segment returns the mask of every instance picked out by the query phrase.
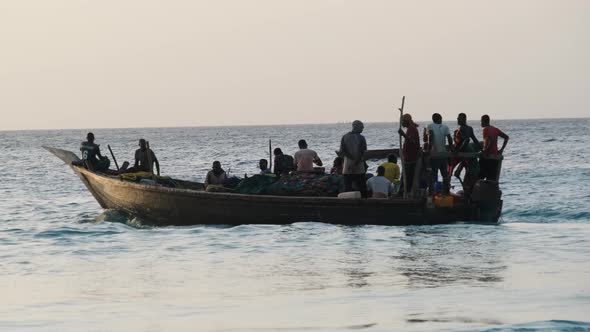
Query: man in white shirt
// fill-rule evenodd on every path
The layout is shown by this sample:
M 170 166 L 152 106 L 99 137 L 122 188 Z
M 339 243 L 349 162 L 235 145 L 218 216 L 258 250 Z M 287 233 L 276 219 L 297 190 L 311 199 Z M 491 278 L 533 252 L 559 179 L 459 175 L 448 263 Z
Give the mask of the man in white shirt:
M 436 153 L 448 152 L 445 143 L 445 137 L 452 149 L 453 143 L 449 128 L 446 125 L 442 124 L 442 116 L 438 113 L 434 113 L 432 116 L 433 123 L 428 125 L 427 128 L 429 135 L 429 151 L 431 155 L 430 161 L 433 174 L 429 190 L 434 191 L 434 184 L 438 176 L 438 172 L 440 171 L 443 181 L 444 187 L 444 192 L 448 193 L 450 189 L 450 179 L 448 176 L 448 157 L 437 157 Z
M 372 198 L 387 198 L 393 191 L 393 187 L 391 182 L 385 176 L 385 169 L 382 165 L 377 168 L 377 176 L 371 177 L 367 182 L 367 186 Z
M 317 153 L 314 150 L 308 149 L 308 146 L 305 140 L 301 139 L 298 143 L 300 150 L 294 154 L 294 165 L 297 171 L 312 172 L 314 167 L 313 165 L 314 163 L 319 166 L 322 166 L 323 164 Z

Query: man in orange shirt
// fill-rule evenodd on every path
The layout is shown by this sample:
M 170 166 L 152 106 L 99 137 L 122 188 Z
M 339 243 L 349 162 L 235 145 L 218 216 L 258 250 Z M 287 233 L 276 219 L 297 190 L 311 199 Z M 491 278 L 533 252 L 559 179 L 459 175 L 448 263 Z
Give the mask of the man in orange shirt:
M 490 125 L 490 117 L 484 114 L 481 118 L 481 126 L 483 129 L 483 133 L 484 145 L 482 150 L 483 154 L 479 161 L 480 165 L 480 174 L 478 178 L 497 181 L 497 170 L 499 161 L 495 159 L 490 159 L 485 157 L 492 156 L 497 156 L 502 154 L 509 140 L 509 136 L 496 127 Z M 498 137 L 504 138 L 502 146 L 498 151 L 497 143 Z

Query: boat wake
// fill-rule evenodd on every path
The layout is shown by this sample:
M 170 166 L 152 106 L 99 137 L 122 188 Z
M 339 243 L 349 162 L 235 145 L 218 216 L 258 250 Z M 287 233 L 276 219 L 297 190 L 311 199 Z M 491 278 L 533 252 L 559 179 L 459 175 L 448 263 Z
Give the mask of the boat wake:
M 153 228 L 153 226 L 139 217 L 129 214 L 119 210 L 107 209 L 95 218 L 95 222 L 108 222 L 125 224 L 131 227 L 139 229 L 146 229 Z

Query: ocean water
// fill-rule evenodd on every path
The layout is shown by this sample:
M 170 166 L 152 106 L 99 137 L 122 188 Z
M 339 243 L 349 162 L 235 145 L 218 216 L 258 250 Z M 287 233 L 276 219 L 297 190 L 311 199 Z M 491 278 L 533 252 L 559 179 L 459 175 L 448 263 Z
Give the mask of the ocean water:
M 462 224 L 424 227 L 342 226 L 305 221 L 283 226 L 268 225 L 165 227 L 148 227 L 135 218 L 113 211 L 103 211 L 69 168 L 40 147 L 48 145 L 76 151 L 88 130 L 64 130 L 0 132 L 0 331 L 324 331 L 590 331 L 590 125 L 590 119 L 545 120 L 497 121 L 496 125 L 510 135 L 502 177 L 504 212 L 500 225 Z M 288 153 L 294 153 L 298 139 L 305 138 L 329 166 L 348 124 L 324 125 L 198 128 L 93 129 L 104 154 L 109 143 L 120 162 L 131 159 L 140 136 L 149 140 L 160 161 L 164 175 L 201 181 L 213 160 L 218 160 L 235 175 L 255 174 L 258 160 L 268 156 L 268 139 Z M 397 147 L 396 124 L 366 124 L 365 133 L 370 149 Z M 479 137 L 482 133 L 473 123 Z

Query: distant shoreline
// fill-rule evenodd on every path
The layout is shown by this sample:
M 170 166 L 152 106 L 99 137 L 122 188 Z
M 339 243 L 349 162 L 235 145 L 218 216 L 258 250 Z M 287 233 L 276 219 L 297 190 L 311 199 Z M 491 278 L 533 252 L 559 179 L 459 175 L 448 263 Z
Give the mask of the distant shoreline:
M 352 119 L 351 121 L 342 121 L 330 123 L 311 123 L 277 124 L 245 124 L 227 125 L 179 126 L 149 127 L 107 127 L 85 128 L 48 128 L 26 129 L 0 129 L 0 133 L 7 132 L 21 132 L 44 131 L 80 130 L 86 131 L 89 130 L 101 130 L 148 129 L 179 129 L 202 128 L 229 128 L 252 127 L 263 127 L 314 126 L 324 126 L 343 125 L 352 123 Z M 533 118 L 511 119 L 493 119 L 493 122 L 520 121 L 555 121 L 582 120 L 590 119 L 590 117 L 570 117 L 566 118 Z M 365 124 L 397 124 L 400 122 L 365 122 Z M 431 120 L 423 120 L 419 119 L 415 122 L 420 123 L 428 122 Z M 477 123 L 479 120 L 469 120 L 468 123 Z M 445 121 L 444 122 L 449 123 L 449 121 Z

